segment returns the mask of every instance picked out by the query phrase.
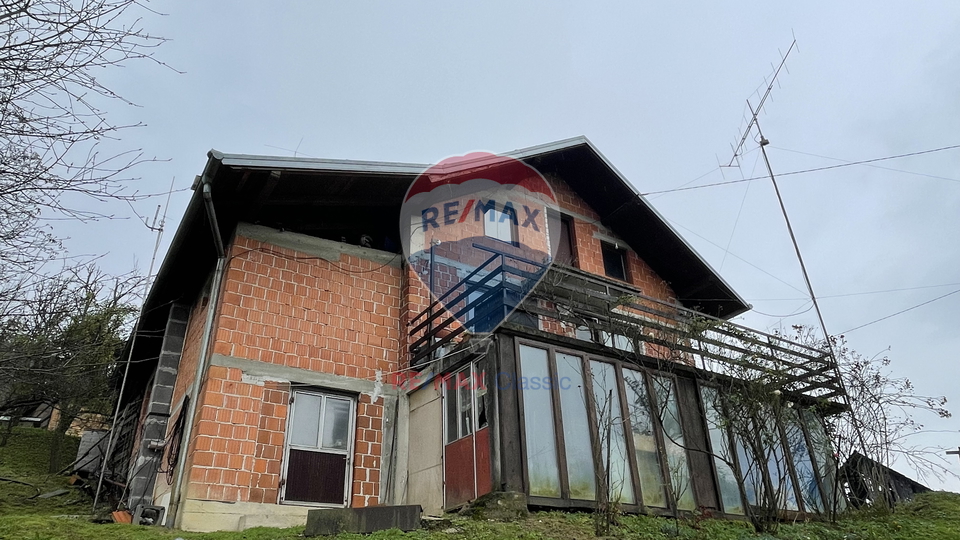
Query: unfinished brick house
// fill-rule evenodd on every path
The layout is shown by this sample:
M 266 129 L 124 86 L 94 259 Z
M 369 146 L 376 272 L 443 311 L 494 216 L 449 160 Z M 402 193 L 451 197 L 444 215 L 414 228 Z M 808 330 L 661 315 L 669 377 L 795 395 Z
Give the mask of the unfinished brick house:
M 399 208 L 409 185 L 426 166 L 211 153 L 145 306 L 123 402 L 128 435 L 119 452 L 127 505 L 164 505 L 168 523 L 190 530 L 241 529 L 257 525 L 301 525 L 309 508 L 419 503 L 426 514 L 439 514 L 494 490 L 523 492 L 533 507 L 592 508 L 603 488 L 625 511 L 673 514 L 705 509 L 716 515 L 742 516 L 764 485 L 782 484 L 784 512 L 817 513 L 832 494 L 833 466 L 820 418 L 809 406 L 838 399 L 842 394 L 829 354 L 724 322 L 750 308 L 675 232 L 585 138 L 577 138 L 510 153 L 541 173 L 556 192 L 561 215 L 553 223 L 560 243 L 534 292 L 523 299 L 509 293 L 510 278 L 484 282 L 453 271 L 474 322 L 450 322 L 451 314 L 438 308 L 400 251 Z M 736 377 L 746 350 L 760 367 L 784 374 L 782 389 L 797 405 L 794 419 L 779 424 L 783 473 L 779 480 L 722 427 L 724 382 Z M 492 307 L 513 314 L 491 334 L 478 322 Z M 504 276 L 516 271 L 508 253 L 491 252 Z M 683 331 L 699 323 L 696 339 Z

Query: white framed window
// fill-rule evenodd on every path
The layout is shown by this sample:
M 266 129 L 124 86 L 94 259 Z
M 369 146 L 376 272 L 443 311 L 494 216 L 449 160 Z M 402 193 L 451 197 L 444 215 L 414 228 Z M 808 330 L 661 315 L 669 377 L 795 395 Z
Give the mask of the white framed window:
M 517 233 L 517 227 L 515 221 L 515 217 L 496 209 L 487 209 L 484 214 L 484 232 L 485 236 L 497 239 L 512 244 L 518 242 Z
M 469 435 L 487 426 L 487 417 L 484 397 L 487 391 L 484 380 L 484 373 L 473 364 L 469 364 L 463 368 L 446 376 L 443 382 L 443 396 L 445 408 L 445 444 L 449 444 Z
M 346 506 L 349 500 L 352 475 L 353 438 L 355 430 L 355 400 L 350 397 L 318 391 L 305 391 L 293 392 L 287 427 L 283 467 L 282 502 L 319 505 Z

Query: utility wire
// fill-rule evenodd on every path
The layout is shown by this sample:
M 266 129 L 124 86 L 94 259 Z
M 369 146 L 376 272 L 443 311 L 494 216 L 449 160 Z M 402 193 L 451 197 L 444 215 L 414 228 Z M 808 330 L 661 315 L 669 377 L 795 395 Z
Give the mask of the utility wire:
M 769 272 L 749 261 L 733 253 L 728 251 L 729 255 L 752 267 L 768 276 L 801 293 L 807 292 L 794 285 Z M 711 240 L 691 229 L 673 220 L 666 218 L 668 222 L 683 229 L 720 249 L 724 249 L 724 247 Z M 718 300 L 726 300 L 724 299 L 715 299 Z
M 955 283 L 951 283 L 901 288 L 890 289 L 849 293 L 829 295 L 820 295 L 818 299 L 828 299 L 863 295 L 880 294 L 895 292 L 909 291 L 952 286 L 959 286 L 960 282 Z M 750 301 L 789 301 L 810 300 L 806 297 L 795 297 L 791 298 L 746 298 Z M 727 300 L 724 298 L 698 298 L 699 300 L 708 301 L 718 301 Z
M 746 189 L 744 191 L 737 215 L 724 251 L 724 255 L 721 261 L 719 271 L 722 272 L 733 239 L 735 235 L 750 188 L 751 183 L 747 183 Z M 755 172 L 756 167 L 759 161 L 759 153 L 750 172 L 752 176 Z M 743 177 L 742 170 L 741 168 L 741 177 Z
M 751 309 L 751 311 L 762 315 L 774 318 L 782 319 L 791 317 L 806 313 L 812 309 L 813 307 L 809 299 L 805 299 L 804 303 L 794 311 L 788 314 L 782 315 L 778 315 L 766 313 L 758 310 L 754 308 Z M 805 307 L 809 304 L 811 304 L 810 307 Z
M 654 200 L 658 198 L 663 194 L 671 192 L 674 190 L 687 186 L 705 177 L 718 171 L 720 172 L 722 177 L 725 178 L 723 174 L 724 166 L 718 164 L 717 166 L 702 174 L 695 178 L 668 190 L 651 193 L 660 193 L 661 195 L 656 195 L 650 198 L 650 200 Z M 741 154 L 740 158 L 744 158 L 750 154 L 758 150 L 758 148 L 754 148 Z
M 913 175 L 935 179 L 945 180 L 955 182 L 960 182 L 960 179 L 922 173 L 889 167 L 870 164 L 866 164 L 866 166 L 879 169 Z M 811 153 L 770 145 L 771 147 L 782 151 L 837 161 L 848 163 L 852 163 L 851 161 L 834 157 Z
M 834 165 L 788 172 L 784 173 L 780 173 L 780 177 L 835 169 L 857 165 L 863 165 L 876 162 L 920 155 L 960 148 L 960 145 L 952 145 L 933 149 L 915 152 L 838 164 Z M 706 188 L 748 182 L 754 180 L 767 178 L 762 176 L 742 179 L 719 182 L 694 186 L 683 187 L 644 193 L 641 195 L 646 196 Z M 947 178 L 943 178 L 947 180 L 960 181 Z
M 695 178 L 680 185 L 673 189 L 677 189 L 685 187 L 719 170 L 722 172 L 722 169 L 718 166 L 702 174 Z M 655 199 L 658 197 L 653 197 L 650 199 Z
M 921 303 L 880 318 L 841 332 L 841 334 L 847 334 L 851 332 L 873 324 L 907 312 L 955 294 L 960 293 L 960 288 L 951 292 Z

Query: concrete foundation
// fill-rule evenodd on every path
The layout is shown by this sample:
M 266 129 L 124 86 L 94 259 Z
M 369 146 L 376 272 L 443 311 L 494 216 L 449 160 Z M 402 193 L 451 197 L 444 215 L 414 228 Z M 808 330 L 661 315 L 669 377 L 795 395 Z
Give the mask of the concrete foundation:
M 233 503 L 188 499 L 183 503 L 180 528 L 187 531 L 198 532 L 227 531 L 240 531 L 254 527 L 277 527 L 282 528 L 306 525 L 308 512 L 313 508 L 305 506 L 284 505 L 261 503 L 239 502 Z

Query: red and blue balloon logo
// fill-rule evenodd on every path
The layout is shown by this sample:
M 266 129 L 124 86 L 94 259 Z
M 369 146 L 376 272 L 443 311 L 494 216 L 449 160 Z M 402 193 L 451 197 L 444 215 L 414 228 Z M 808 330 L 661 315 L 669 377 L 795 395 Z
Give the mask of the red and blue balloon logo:
M 428 168 L 416 178 L 408 190 L 401 211 L 400 227 L 404 254 L 413 271 L 430 293 L 429 306 L 412 322 L 416 335 L 434 334 L 421 340 L 429 348 L 453 334 L 491 332 L 508 320 L 545 274 L 557 252 L 560 232 L 557 199 L 551 186 L 537 170 L 517 159 L 483 152 L 477 152 L 446 159 Z

